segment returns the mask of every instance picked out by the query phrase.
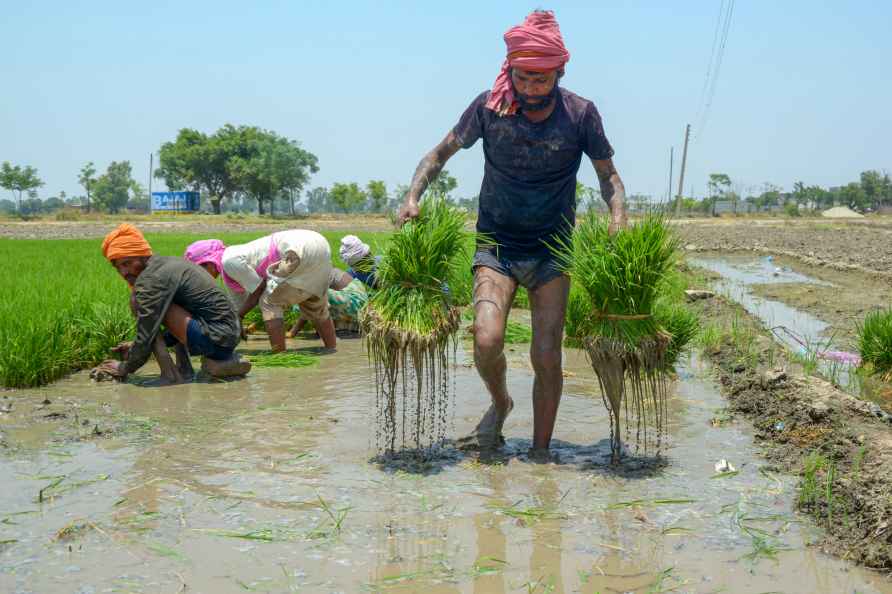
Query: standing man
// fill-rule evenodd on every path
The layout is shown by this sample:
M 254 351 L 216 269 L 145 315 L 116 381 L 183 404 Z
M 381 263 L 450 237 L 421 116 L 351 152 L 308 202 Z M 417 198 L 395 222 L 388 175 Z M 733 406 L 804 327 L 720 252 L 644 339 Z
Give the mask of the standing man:
M 610 210 L 612 233 L 626 224 L 623 184 L 611 160 L 614 153 L 606 137 L 599 113 L 592 102 L 558 86 L 569 57 L 552 11 L 536 11 L 504 35 L 508 55 L 491 91 L 478 95 L 444 139 L 420 161 L 399 214 L 401 223 L 418 215 L 420 197 L 451 156 L 482 138 L 485 160 L 484 176 L 480 192 L 477 231 L 495 241 L 495 247 L 478 247 L 474 261 L 474 354 L 476 366 L 493 402 L 472 435 L 464 440 L 482 447 L 498 447 L 503 441 L 501 427 L 514 405 L 506 386 L 506 360 L 503 352 L 505 325 L 518 284 L 529 290 L 532 319 L 531 360 L 535 375 L 533 390 L 534 432 L 531 456 L 547 458 L 563 386 L 561 345 L 570 281 L 557 267 L 548 245 L 571 234 L 575 221 L 575 182 L 583 153 L 591 160 L 599 180 L 602 196 Z

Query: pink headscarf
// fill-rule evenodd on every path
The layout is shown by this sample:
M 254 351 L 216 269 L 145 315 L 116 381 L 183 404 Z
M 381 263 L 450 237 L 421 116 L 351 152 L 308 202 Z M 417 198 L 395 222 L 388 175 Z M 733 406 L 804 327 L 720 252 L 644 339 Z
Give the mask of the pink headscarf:
M 226 285 L 232 290 L 239 293 L 244 292 L 244 289 L 237 283 L 225 274 L 222 263 L 222 259 L 223 253 L 226 247 L 222 241 L 215 239 L 195 241 L 187 247 L 184 254 L 184 258 L 198 265 L 206 263 L 210 263 L 214 264 L 218 272 L 223 278 Z
M 570 55 L 564 45 L 558 24 L 552 11 L 534 11 L 527 16 L 523 24 L 512 27 L 504 35 L 507 51 L 507 57 L 494 84 L 486 107 L 497 112 L 500 116 L 516 114 L 517 106 L 510 78 L 509 67 L 516 67 L 524 70 L 541 71 L 552 71 L 560 68 L 569 61 Z

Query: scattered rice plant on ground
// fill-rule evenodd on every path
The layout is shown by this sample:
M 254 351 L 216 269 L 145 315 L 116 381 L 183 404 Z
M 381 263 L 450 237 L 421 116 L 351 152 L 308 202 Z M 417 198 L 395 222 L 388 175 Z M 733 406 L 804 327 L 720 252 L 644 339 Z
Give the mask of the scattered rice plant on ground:
M 672 325 L 685 343 L 694 335 L 693 318 L 670 306 L 660 307 L 658 302 L 677 263 L 678 240 L 665 219 L 657 215 L 649 215 L 611 237 L 607 218 L 591 210 L 582 218 L 571 239 L 552 246 L 559 265 L 572 278 L 571 302 L 568 307 L 568 332 L 571 340 L 585 349 L 599 381 L 604 403 L 611 415 L 611 440 L 613 461 L 618 462 L 621 452 L 621 412 L 624 405 L 627 435 L 631 434 L 630 411 L 636 427 L 636 443 L 648 447 L 648 425 L 656 430 L 656 449 L 659 454 L 667 413 L 666 392 L 667 361 L 679 354 L 684 345 L 677 345 L 670 351 L 673 336 L 664 324 Z
M 253 367 L 280 368 L 299 368 L 312 366 L 318 363 L 318 357 L 304 353 L 292 352 L 287 351 L 281 352 L 277 352 L 265 351 L 265 352 L 245 354 L 245 357 L 251 362 Z

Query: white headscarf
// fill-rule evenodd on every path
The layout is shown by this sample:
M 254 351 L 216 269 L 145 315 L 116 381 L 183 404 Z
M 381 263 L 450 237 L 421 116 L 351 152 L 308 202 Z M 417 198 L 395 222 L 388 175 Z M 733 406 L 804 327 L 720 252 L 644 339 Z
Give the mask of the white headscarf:
M 369 245 L 365 243 L 355 235 L 347 235 L 342 238 L 339 253 L 340 257 L 348 266 L 352 266 L 368 255 L 371 251 Z

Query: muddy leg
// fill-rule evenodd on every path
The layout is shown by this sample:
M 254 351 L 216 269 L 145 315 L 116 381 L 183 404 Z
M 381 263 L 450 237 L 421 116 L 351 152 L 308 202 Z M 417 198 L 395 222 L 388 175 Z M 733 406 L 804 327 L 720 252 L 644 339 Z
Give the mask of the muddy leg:
M 181 375 L 184 381 L 189 381 L 194 375 L 194 371 L 188 351 L 185 345 L 179 343 L 175 346 L 176 364 L 177 368 Z
M 533 443 L 533 450 L 547 450 L 550 444 L 561 397 L 563 384 L 561 347 L 565 314 L 569 290 L 569 278 L 562 275 L 551 280 L 529 292 L 532 317 L 532 340 L 530 354 L 535 376 L 533 388 L 534 428 Z
M 475 306 L 474 339 L 474 356 L 476 367 L 491 396 L 491 405 L 473 432 L 458 442 L 462 446 L 477 446 L 483 448 L 498 447 L 504 440 L 501 433 L 504 421 L 513 408 L 513 402 L 508 393 L 506 382 L 506 361 L 503 350 L 505 328 L 509 311 L 517 286 L 516 281 L 489 268 L 480 266 L 475 272 L 474 302 Z
M 153 345 L 153 353 L 158 363 L 160 369 L 162 382 L 181 383 L 183 379 L 179 371 L 175 365 L 165 344 L 163 337 L 159 334 L 156 338 Z

